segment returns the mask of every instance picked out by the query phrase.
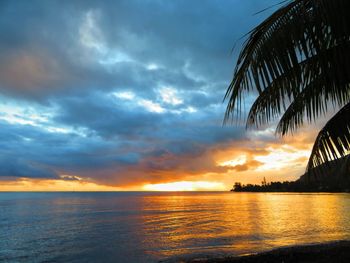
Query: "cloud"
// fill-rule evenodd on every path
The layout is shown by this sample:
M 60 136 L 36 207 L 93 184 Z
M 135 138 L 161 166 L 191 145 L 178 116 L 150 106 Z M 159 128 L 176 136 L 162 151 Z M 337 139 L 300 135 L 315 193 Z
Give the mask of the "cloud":
M 241 174 L 255 170 L 264 164 L 255 158 L 253 154 L 270 154 L 266 147 L 273 146 L 274 136 L 270 129 L 258 132 L 246 132 L 243 126 L 222 126 L 225 105 L 221 102 L 231 77 L 237 50 L 230 56 L 232 45 L 266 15 L 249 16 L 270 5 L 271 1 L 178 1 L 174 2 L 154 1 L 71 1 L 29 1 L 1 1 L 0 12 L 0 120 L 2 127 L 0 131 L 0 177 L 61 179 L 120 186 L 162 182 L 212 180 L 217 176 L 226 181 L 234 171 Z M 244 153 L 247 157 L 245 162 L 229 166 L 220 166 L 217 162 L 230 161 L 222 156 L 229 155 L 233 159 Z M 298 147 L 306 147 L 301 140 Z M 297 145 L 295 140 L 288 143 Z
M 74 3 L 55 1 L 48 3 L 37 1 L 15 3 L 10 1 L 3 1 L 1 11 L 2 22 L 0 28 L 2 62 L 2 72 L 11 72 L 0 76 L 1 87 L 9 93 L 34 98 L 56 94 L 56 89 L 70 90 L 75 89 L 109 89 L 115 87 L 115 85 L 141 87 L 146 90 L 158 88 L 158 86 L 173 86 L 177 89 L 196 90 L 207 83 L 221 82 L 231 76 L 232 62 L 229 56 L 229 52 L 235 40 L 247 32 L 260 16 L 248 20 L 244 16 L 268 5 L 268 2 L 250 3 L 227 2 L 219 4 L 211 1 L 200 1 L 201 9 L 195 8 L 200 2 L 177 1 L 176 5 L 155 1 L 148 2 L 132 1 L 105 2 L 93 1 L 78 1 Z M 35 87 L 39 89 L 35 94 L 22 95 L 21 91 Z M 248 22 L 236 27 L 244 18 Z M 237 10 L 234 16 L 230 10 Z M 13 17 L 21 17 L 20 22 Z M 49 86 L 48 91 L 41 91 Z M 18 88 L 20 92 L 14 92 Z
M 5 157 L 3 155 L 0 159 L 0 177 L 17 177 L 21 178 L 25 177 L 34 178 L 59 179 L 58 174 L 46 167 L 37 163 L 30 162 L 26 160 L 20 159 L 13 156 L 9 156 Z

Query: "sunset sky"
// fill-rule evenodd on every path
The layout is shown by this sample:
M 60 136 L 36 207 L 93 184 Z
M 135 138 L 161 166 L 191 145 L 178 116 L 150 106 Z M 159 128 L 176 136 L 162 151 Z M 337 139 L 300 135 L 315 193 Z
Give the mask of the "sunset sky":
M 231 78 L 236 59 L 242 42 L 241 37 L 270 14 L 276 7 L 255 15 L 258 11 L 281 1 L 265 0 L 233 0 L 227 1 L 179 0 L 173 1 L 108 1 L 0 1 L 0 144 L 0 191 L 19 190 L 33 191 L 136 190 L 229 190 L 234 182 L 259 183 L 263 180 L 293 180 L 302 175 L 317 131 L 314 127 L 306 127 L 293 136 L 282 138 L 274 136 L 274 125 L 246 131 L 244 125 L 222 125 L 226 105 L 222 100 Z M 252 95 L 246 98 L 246 111 L 254 98 Z M 236 49 L 230 51 L 237 40 Z

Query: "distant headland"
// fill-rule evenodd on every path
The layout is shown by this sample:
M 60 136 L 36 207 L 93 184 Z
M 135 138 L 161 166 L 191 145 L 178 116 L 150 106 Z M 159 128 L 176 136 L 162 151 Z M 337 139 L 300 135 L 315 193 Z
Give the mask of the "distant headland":
M 253 184 L 241 184 L 240 182 L 236 182 L 231 190 L 235 192 L 350 192 L 350 157 L 346 155 L 346 157 L 326 163 L 303 175 L 297 181 L 271 182 L 266 182 L 265 177 L 261 185 Z

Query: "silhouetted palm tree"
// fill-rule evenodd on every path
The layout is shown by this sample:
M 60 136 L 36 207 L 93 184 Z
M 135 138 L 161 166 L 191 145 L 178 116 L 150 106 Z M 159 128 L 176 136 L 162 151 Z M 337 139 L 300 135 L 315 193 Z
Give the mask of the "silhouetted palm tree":
M 350 24 L 350 0 L 296 0 L 281 2 L 283 6 L 250 32 L 239 56 L 232 81 L 224 98 L 229 100 L 224 121 L 234 118 L 235 113 L 241 114 L 242 106 L 242 100 L 246 92 L 257 91 L 259 95 L 251 107 L 247 120 L 247 127 L 258 126 L 269 123 L 277 117 L 281 117 L 275 133 L 283 135 L 296 130 L 306 121 L 310 123 L 326 113 L 329 107 L 342 108 L 328 122 L 319 133 L 314 144 L 307 168 L 309 170 L 327 161 L 347 155 L 350 149 Z

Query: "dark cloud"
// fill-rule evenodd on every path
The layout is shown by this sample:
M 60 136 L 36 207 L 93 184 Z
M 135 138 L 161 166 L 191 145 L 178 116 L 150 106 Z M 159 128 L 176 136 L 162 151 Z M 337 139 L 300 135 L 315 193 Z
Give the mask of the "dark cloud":
M 139 154 L 131 152 L 125 152 L 125 147 L 115 142 L 107 142 L 95 137 L 82 137 L 75 134 L 57 133 L 48 132 L 29 125 L 10 125 L 1 121 L 2 128 L 0 132 L 0 138 L 7 138 L 7 140 L 2 140 L 0 153 L 2 166 L 1 175 L 6 176 L 44 177 L 45 173 L 51 177 L 59 172 L 63 173 L 78 172 L 82 169 L 98 169 L 102 167 L 114 165 L 128 165 L 137 163 Z M 38 175 L 34 175 L 37 170 Z M 17 167 L 15 171 L 13 167 Z
M 200 89 L 204 84 L 226 80 L 231 74 L 233 61 L 228 54 L 234 42 L 260 20 L 261 16 L 248 19 L 251 14 L 269 5 L 269 1 L 248 1 L 243 4 L 238 1 L 176 1 L 176 3 L 167 3 L 160 1 L 77 1 L 53 1 L 47 2 L 37 1 L 25 2 L 2 1 L 2 7 L 0 13 L 0 36 L 2 40 L 0 44 L 1 63 L 0 78 L 1 89 L 11 94 L 33 97 L 48 96 L 58 90 L 75 89 L 98 88 L 127 87 L 142 90 L 149 90 L 160 84 L 173 85 L 180 89 Z M 150 63 L 159 64 L 159 69 L 152 72 L 145 70 L 144 66 Z M 109 66 L 101 64 L 101 60 L 112 60 Z M 115 56 L 126 56 L 130 59 L 121 58 L 113 60 Z
M 5 177 L 16 177 L 23 178 L 21 177 L 35 178 L 56 179 L 60 179 L 57 173 L 48 168 L 37 163 L 33 163 L 27 160 L 20 159 L 16 157 L 12 156 L 5 156 L 7 157 L 2 156 L 0 159 L 0 177 L 4 176 Z

